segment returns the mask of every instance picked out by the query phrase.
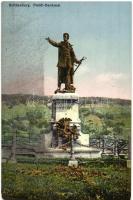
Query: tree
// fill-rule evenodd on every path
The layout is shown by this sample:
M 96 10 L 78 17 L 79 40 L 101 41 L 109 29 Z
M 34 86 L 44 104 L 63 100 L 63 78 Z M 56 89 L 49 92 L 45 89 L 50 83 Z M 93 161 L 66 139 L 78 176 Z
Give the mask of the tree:
M 124 129 L 124 123 L 120 121 L 121 122 L 116 122 L 114 125 L 113 129 L 114 135 L 118 137 L 122 137 Z

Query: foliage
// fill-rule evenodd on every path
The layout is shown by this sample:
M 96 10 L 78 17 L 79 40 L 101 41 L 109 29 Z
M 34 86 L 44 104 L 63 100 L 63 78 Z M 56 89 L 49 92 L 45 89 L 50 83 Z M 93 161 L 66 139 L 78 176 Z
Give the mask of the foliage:
M 17 133 L 17 135 L 21 136 L 25 136 L 32 135 L 30 136 L 41 134 L 42 132 L 42 130 L 46 132 L 49 132 L 50 130 L 50 120 L 51 112 L 48 107 L 42 104 L 38 104 L 38 103 L 31 104 L 29 103 L 25 105 L 23 104 L 16 105 L 12 107 L 10 107 L 4 103 L 3 102 L 2 109 L 2 135 L 5 136 L 12 136 L 15 130 Z
M 114 100 L 114 103 L 106 104 L 99 104 L 99 101 L 101 101 L 101 98 L 94 98 L 96 102 L 92 104 L 88 97 L 89 104 L 79 106 L 79 110 L 81 122 L 81 128 L 82 132 L 86 134 L 90 134 L 90 136 L 96 136 L 109 135 L 113 135 L 127 139 L 130 134 L 131 130 L 131 107 L 129 102 L 122 100 Z M 26 104 L 26 96 L 20 95 L 16 96 L 4 96 L 2 107 L 2 133 L 7 136 L 12 134 L 15 127 L 19 135 L 26 135 L 30 134 L 30 135 L 34 134 L 38 135 L 44 128 L 46 133 L 50 131 L 50 126 L 51 110 L 46 105 L 42 104 L 43 99 L 41 96 L 41 100 L 37 101 L 38 97 L 37 96 L 36 102 L 33 102 L 32 99 L 27 96 L 29 99 Z M 9 99 L 13 103 L 11 107 L 9 104 Z M 49 99 L 50 98 L 46 97 L 45 102 Z M 117 104 L 117 101 L 121 103 Z M 83 100 L 84 102 L 84 97 Z
M 92 108 L 92 104 L 91 106 L 88 104 L 89 105 L 81 106 L 79 110 L 80 112 L 81 125 L 82 131 L 83 133 L 90 134 L 90 136 L 95 137 L 105 135 L 109 135 L 113 136 L 114 135 L 118 137 L 122 137 L 126 139 L 127 139 L 130 134 L 131 130 L 131 106 L 129 105 L 121 105 L 113 104 L 115 105 L 109 104 L 108 105 L 104 104 L 103 105 L 97 104 L 93 105 L 93 110 Z

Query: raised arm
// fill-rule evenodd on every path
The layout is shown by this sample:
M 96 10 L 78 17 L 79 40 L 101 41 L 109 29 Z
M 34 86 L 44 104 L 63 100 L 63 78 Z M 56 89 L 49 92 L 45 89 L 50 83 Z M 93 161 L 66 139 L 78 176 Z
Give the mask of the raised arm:
M 56 47 L 60 47 L 60 43 L 58 43 L 52 40 L 48 37 L 48 38 L 45 39 L 53 46 Z

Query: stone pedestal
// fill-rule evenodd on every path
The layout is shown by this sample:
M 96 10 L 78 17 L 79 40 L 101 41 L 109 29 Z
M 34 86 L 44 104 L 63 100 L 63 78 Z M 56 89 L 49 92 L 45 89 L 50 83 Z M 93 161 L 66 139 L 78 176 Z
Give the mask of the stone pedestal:
M 51 122 L 52 128 L 52 147 L 56 147 L 60 145 L 58 144 L 61 144 L 61 138 L 59 138 L 56 129 L 56 122 L 57 122 L 62 118 L 69 118 L 73 121 L 70 122 L 70 126 L 76 125 L 79 133 L 81 132 L 80 122 L 81 124 L 81 122 L 79 118 L 79 98 L 77 94 L 75 93 L 56 93 L 58 94 L 54 94 L 52 98 L 52 118 Z M 62 142 L 63 144 L 63 141 Z

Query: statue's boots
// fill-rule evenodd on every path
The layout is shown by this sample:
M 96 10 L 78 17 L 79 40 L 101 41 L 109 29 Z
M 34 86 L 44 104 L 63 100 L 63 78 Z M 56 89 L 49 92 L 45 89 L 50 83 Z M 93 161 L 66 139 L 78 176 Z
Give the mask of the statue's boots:
M 54 93 L 56 94 L 56 93 L 60 92 L 60 88 L 57 88 Z

